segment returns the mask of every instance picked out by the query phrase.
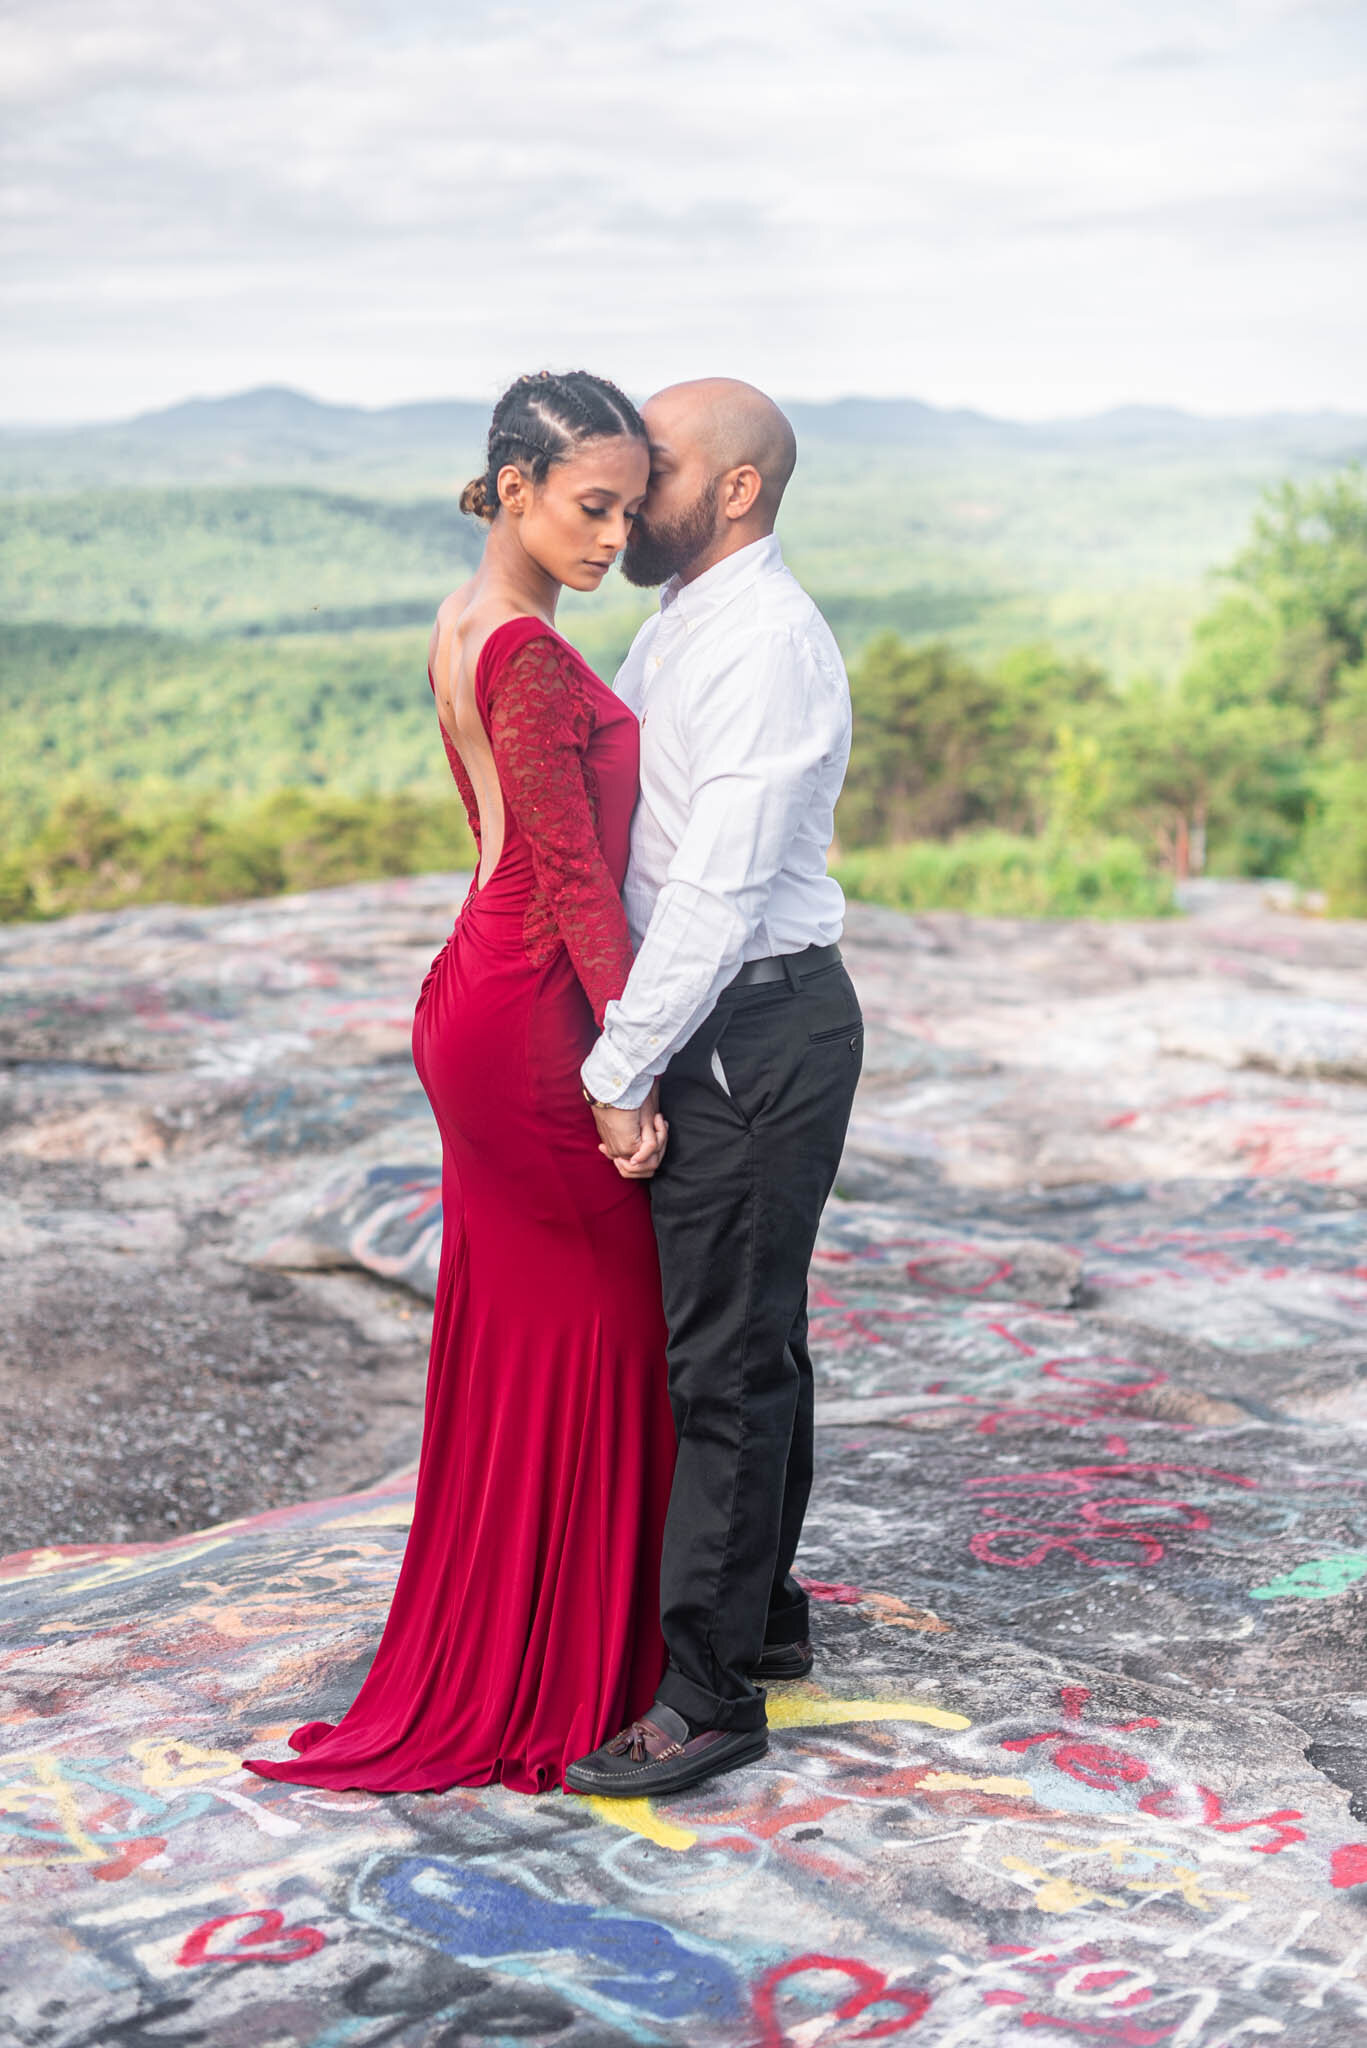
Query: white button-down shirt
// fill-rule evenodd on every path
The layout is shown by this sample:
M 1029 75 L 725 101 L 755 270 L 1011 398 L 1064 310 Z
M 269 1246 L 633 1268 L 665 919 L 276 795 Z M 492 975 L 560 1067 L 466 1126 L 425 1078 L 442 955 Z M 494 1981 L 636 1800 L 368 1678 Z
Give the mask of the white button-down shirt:
M 699 1028 L 742 963 L 836 941 L 843 927 L 844 898 L 825 863 L 850 745 L 850 690 L 840 653 L 824 619 L 783 563 L 778 540 L 771 535 L 738 551 L 686 585 L 673 580 L 661 592 L 661 610 L 639 631 L 613 687 L 641 720 L 641 795 L 634 819 L 624 901 L 637 956 L 621 999 L 607 1005 L 604 1029 L 581 1070 L 594 1097 L 624 1107 L 638 1107 L 671 1057 Z

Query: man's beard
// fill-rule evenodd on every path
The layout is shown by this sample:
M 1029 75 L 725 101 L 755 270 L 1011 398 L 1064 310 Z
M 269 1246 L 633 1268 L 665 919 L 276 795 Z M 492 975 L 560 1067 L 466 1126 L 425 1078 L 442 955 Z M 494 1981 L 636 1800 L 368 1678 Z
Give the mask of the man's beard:
M 647 525 L 638 515 L 626 543 L 621 562 L 622 573 L 628 582 L 639 587 L 654 587 L 685 571 L 711 543 L 715 535 L 718 486 L 716 479 L 708 484 L 689 508 L 671 521 Z

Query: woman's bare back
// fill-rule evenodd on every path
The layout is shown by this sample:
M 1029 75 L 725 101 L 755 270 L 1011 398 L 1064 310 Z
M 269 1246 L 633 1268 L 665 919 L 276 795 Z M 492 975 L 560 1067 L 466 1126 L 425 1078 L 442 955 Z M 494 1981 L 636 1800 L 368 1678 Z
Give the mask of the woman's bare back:
M 505 597 L 481 588 L 478 575 L 445 599 L 438 612 L 429 647 L 429 663 L 439 719 L 465 770 L 473 790 L 480 829 L 481 855 L 478 882 L 483 889 L 499 864 L 505 837 L 504 804 L 490 742 L 479 710 L 476 691 L 476 672 L 484 643 L 495 629 L 522 615 Z

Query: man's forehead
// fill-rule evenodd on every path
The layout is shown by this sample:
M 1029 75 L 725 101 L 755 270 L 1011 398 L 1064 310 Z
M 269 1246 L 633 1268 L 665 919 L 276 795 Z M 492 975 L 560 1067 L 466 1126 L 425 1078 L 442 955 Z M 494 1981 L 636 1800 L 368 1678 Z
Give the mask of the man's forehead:
M 705 421 L 694 419 L 690 421 L 687 408 L 673 406 L 666 400 L 651 400 L 643 410 L 652 460 L 676 457 L 698 442 L 705 427 Z

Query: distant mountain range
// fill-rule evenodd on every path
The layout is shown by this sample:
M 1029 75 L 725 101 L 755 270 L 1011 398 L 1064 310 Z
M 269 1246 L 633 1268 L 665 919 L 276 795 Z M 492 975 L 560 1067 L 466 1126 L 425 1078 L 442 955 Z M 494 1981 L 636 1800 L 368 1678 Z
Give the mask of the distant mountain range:
M 0 427 L 0 490 L 63 489 L 118 483 L 305 480 L 324 477 L 450 473 L 479 458 L 488 422 L 488 406 L 480 400 L 435 400 L 375 409 L 327 404 L 288 387 L 266 386 L 221 398 L 197 398 L 120 422 L 64 427 Z M 1129 405 L 1082 418 L 1027 422 L 1000 419 L 969 409 L 943 409 L 909 398 L 848 398 L 821 403 L 797 402 L 787 407 L 801 441 L 823 445 L 923 452 L 935 456 L 1037 457 L 1072 452 L 1091 460 L 1112 451 L 1127 458 L 1225 455 L 1276 470 L 1367 457 L 1367 417 L 1325 412 L 1210 418 L 1163 406 Z
M 847 652 L 884 628 L 918 638 L 944 633 L 979 658 L 1042 639 L 1099 661 L 1115 674 L 1173 674 L 1185 658 L 1192 624 L 1210 601 L 1209 577 L 1244 544 L 1264 491 L 1287 479 L 1308 484 L 1367 454 L 1367 418 L 1328 413 L 1209 419 L 1166 407 L 1128 406 L 1080 419 L 1025 423 L 898 398 L 790 404 L 801 456 L 780 526 L 785 558 L 822 603 Z M 483 400 L 436 400 L 377 409 L 331 405 L 289 388 L 266 387 L 85 427 L 0 430 L 0 620 L 18 626 L 249 636 L 413 630 L 468 570 L 480 547 L 480 529 L 457 512 L 458 488 L 482 466 L 489 410 Z M 599 663 L 616 661 L 640 618 L 640 599 L 615 577 L 602 592 L 567 603 L 576 634 Z

